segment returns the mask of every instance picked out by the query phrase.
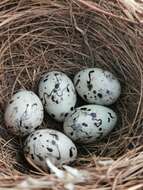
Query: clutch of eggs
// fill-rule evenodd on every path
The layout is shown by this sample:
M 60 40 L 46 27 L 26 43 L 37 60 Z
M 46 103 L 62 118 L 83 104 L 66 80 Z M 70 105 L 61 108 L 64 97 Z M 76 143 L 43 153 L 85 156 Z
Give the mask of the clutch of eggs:
M 68 76 L 61 72 L 56 71 L 52 71 L 43 75 L 39 83 L 39 96 L 41 99 L 43 103 L 45 109 L 51 117 L 58 121 L 63 121 L 70 111 L 73 110 L 76 103 L 76 94 L 74 86 L 72 82 Z
M 46 158 L 47 158 L 55 165 L 59 167 L 63 165 L 61 164 L 67 164 L 74 161 L 75 160 L 77 155 L 77 151 L 76 147 L 72 141 L 66 136 L 62 133 L 58 131 L 50 129 L 40 129 L 36 131 L 35 131 L 31 134 L 28 137 L 25 141 L 24 146 L 24 153 L 25 157 L 30 163 L 34 163 L 37 166 L 43 169 L 43 170 L 47 170 Z
M 110 105 L 114 103 L 118 98 L 121 92 L 121 87 L 119 82 L 115 76 L 111 73 L 108 71 L 103 70 L 99 68 L 90 68 L 79 71 L 75 76 L 74 79 L 74 84 L 76 89 L 78 93 L 86 102 L 94 104 L 105 105 Z
M 89 143 L 95 142 L 97 140 L 101 139 L 108 134 L 112 130 L 115 125 L 117 121 L 117 116 L 115 112 L 111 109 L 104 106 L 98 105 L 86 105 L 75 109 L 73 112 L 71 112 L 65 120 L 64 123 L 64 131 L 66 135 L 70 137 L 73 141 L 84 144 Z
M 7 127 L 12 133 L 16 135 L 23 136 L 27 135 L 33 131 L 38 127 L 40 126 L 43 120 L 44 113 L 43 112 L 43 106 L 41 101 L 37 95 L 34 92 L 26 90 L 20 90 L 20 91 L 13 95 L 6 108 L 5 113 L 5 122 Z

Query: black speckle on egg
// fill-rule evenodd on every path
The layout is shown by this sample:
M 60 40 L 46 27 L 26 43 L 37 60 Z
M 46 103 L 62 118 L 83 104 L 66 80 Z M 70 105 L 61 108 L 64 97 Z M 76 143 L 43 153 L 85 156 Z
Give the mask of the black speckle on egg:
M 108 94 L 110 94 L 110 91 L 108 90 L 105 92 Z
M 69 156 L 72 157 L 73 157 L 74 153 L 73 155 L 73 149 L 76 149 L 73 147 L 71 147 L 69 151 Z
M 53 152 L 53 149 L 48 147 L 47 146 L 47 150 L 50 152 Z
M 109 114 L 110 118 L 114 119 L 114 118 L 110 112 L 107 113 Z
M 79 80 L 81 79 L 78 79 L 75 84 L 76 87 L 79 83 L 81 81 Z
M 15 100 L 10 100 L 9 104 L 12 104 L 14 101 Z
M 90 92 L 92 90 L 93 86 L 90 82 L 91 81 L 87 81 L 87 87 Z
M 84 111 L 88 109 L 85 107 L 79 109 L 82 110 Z
M 69 88 L 67 86 L 67 92 L 70 92 Z
M 83 95 L 84 99 L 88 100 L 87 99 L 87 95 Z
M 96 95 L 100 98 L 104 97 L 103 96 L 101 93 L 99 93 Z
M 32 107 L 37 106 L 37 103 L 34 103 L 33 105 L 32 103 Z
M 83 122 L 82 124 L 85 128 L 86 126 L 87 128 L 88 124 Z
M 53 114 L 50 115 L 54 118 L 56 116 Z
M 93 90 L 93 93 L 96 94 L 96 90 Z
M 53 140 L 51 141 L 52 145 L 55 145 L 57 143 Z
M 99 131 L 102 131 L 102 128 L 99 128 Z
M 39 135 L 40 132 L 38 131 L 36 131 L 35 135 Z
M 41 126 L 38 126 L 34 129 L 36 130 Z M 34 135 L 34 134 L 33 133 L 33 135 Z
M 49 135 L 51 135 L 53 137 L 57 140 L 59 140 L 59 139 L 58 135 L 53 133 L 49 133 Z
M 38 137 L 34 137 L 33 140 L 36 140 L 37 138 Z
M 19 124 L 20 128 L 22 125 L 22 119 L 20 119 Z
M 53 94 L 51 98 L 53 102 L 55 101 L 54 98 Z
M 53 92 L 56 93 L 57 91 L 57 89 L 53 89 Z
M 59 87 L 59 83 L 57 83 L 56 85 L 55 83 L 55 88 L 58 89 Z
M 46 80 L 45 78 L 43 82 L 45 82 L 49 79 L 47 77 Z
M 67 117 L 68 115 L 68 113 L 64 113 L 66 114 L 63 116 Z
M 30 136 L 30 138 L 34 136 L 33 132 Z
M 60 157 L 55 158 L 58 160 L 59 160 L 62 158 Z
M 53 74 L 56 76 L 61 75 L 58 73 Z
M 74 107 L 71 107 L 70 110 L 73 111 L 74 109 Z

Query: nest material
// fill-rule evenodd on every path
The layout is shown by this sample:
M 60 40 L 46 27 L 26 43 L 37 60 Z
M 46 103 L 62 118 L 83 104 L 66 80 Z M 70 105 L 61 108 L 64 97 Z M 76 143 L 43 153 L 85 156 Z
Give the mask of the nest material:
M 89 171 L 91 178 L 84 184 L 78 184 L 76 189 L 128 189 L 133 190 L 143 188 L 142 179 L 143 179 L 142 168 L 143 153 L 142 146 L 142 133 L 143 103 L 143 38 L 142 9 L 140 2 L 131 1 L 130 6 L 127 6 L 127 1 L 95 1 L 91 2 L 82 0 L 60 1 L 36 0 L 29 1 L 7 0 L 0 1 L 0 88 L 0 131 L 1 135 L 0 142 L 0 186 L 10 187 L 15 186 L 22 180 L 27 180 L 29 176 L 41 175 L 26 164 L 19 155 L 20 144 L 20 140 L 10 135 L 6 130 L 4 125 L 3 116 L 6 104 L 10 96 L 20 88 L 31 89 L 36 92 L 37 88 L 37 83 L 42 72 L 53 70 L 57 70 L 64 71 L 72 78 L 75 73 L 82 68 L 93 67 L 98 67 L 106 69 L 115 74 L 121 82 L 122 90 L 122 94 L 118 102 L 111 107 L 118 112 L 118 124 L 112 133 L 100 143 L 79 147 L 79 155 L 74 167 Z M 47 174 L 43 180 L 51 179 L 54 184 L 50 189 L 63 189 L 62 183 L 52 176 Z M 44 122 L 44 127 L 48 127 L 52 126 L 59 127 L 49 118 Z M 42 179 L 40 177 L 39 185 Z

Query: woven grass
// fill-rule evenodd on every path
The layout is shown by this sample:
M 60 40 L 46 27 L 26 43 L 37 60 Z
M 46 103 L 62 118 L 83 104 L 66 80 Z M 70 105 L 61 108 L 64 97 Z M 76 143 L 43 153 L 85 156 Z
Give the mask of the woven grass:
M 122 92 L 120 99 L 112 107 L 118 114 L 118 124 L 109 136 L 99 143 L 85 146 L 78 147 L 79 154 L 74 166 L 76 168 L 85 170 L 89 172 L 90 178 L 83 183 L 76 184 L 76 188 L 82 190 L 91 189 L 114 190 L 119 189 L 130 190 L 143 189 L 143 164 L 142 129 L 143 107 L 143 8 L 142 1 L 116 1 L 97 0 L 92 2 L 80 0 L 59 1 L 37 0 L 20 0 L 1 0 L 0 3 L 0 135 L 0 187 L 4 188 L 22 189 L 23 185 L 19 186 L 22 182 L 26 184 L 26 189 L 42 188 L 51 189 L 63 189 L 63 183 L 53 175 L 41 173 L 28 165 L 23 157 L 21 149 L 22 145 L 21 140 L 9 134 L 4 125 L 3 116 L 6 104 L 11 95 L 20 88 L 31 89 L 36 92 L 37 90 L 37 84 L 40 76 L 44 71 L 57 70 L 64 71 L 72 78 L 76 72 L 82 68 L 91 67 L 98 67 L 107 69 L 116 75 L 121 82 Z M 59 128 L 59 124 L 47 117 L 42 125 L 45 127 Z M 49 184 L 42 186 L 46 180 Z

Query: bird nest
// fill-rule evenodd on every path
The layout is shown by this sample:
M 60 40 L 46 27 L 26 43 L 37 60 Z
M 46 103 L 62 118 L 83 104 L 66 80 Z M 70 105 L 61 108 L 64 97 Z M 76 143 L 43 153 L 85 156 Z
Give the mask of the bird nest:
M 111 0 L 95 1 L 71 0 L 67 1 L 29 0 L 25 0 L 21 1 L 17 0 L 1 0 L 0 5 L 0 107 L 0 187 L 5 188 L 21 189 L 25 188 L 30 189 L 38 188 L 55 189 L 62 189 L 66 180 L 57 177 L 53 174 L 44 173 L 33 168 L 24 160 L 21 148 L 21 139 L 9 134 L 4 125 L 3 115 L 6 104 L 12 94 L 20 88 L 25 88 L 37 92 L 37 83 L 41 74 L 46 71 L 55 70 L 63 71 L 72 78 L 76 72 L 83 68 L 92 67 L 99 67 L 105 69 L 114 73 L 121 82 L 122 92 L 118 101 L 112 107 L 118 114 L 118 124 L 108 137 L 97 143 L 78 147 L 79 153 L 77 159 L 72 167 L 76 168 L 80 172 L 88 172 L 88 177 L 83 180 L 75 183 L 76 189 L 103 189 L 107 190 L 112 189 L 139 189 L 143 188 L 143 174 L 142 169 L 143 165 L 142 132 L 143 104 L 143 28 L 142 20 L 143 6 L 140 1 L 115 1 Z M 58 128 L 60 124 L 54 121 L 47 116 L 43 123 L 43 127 Z

